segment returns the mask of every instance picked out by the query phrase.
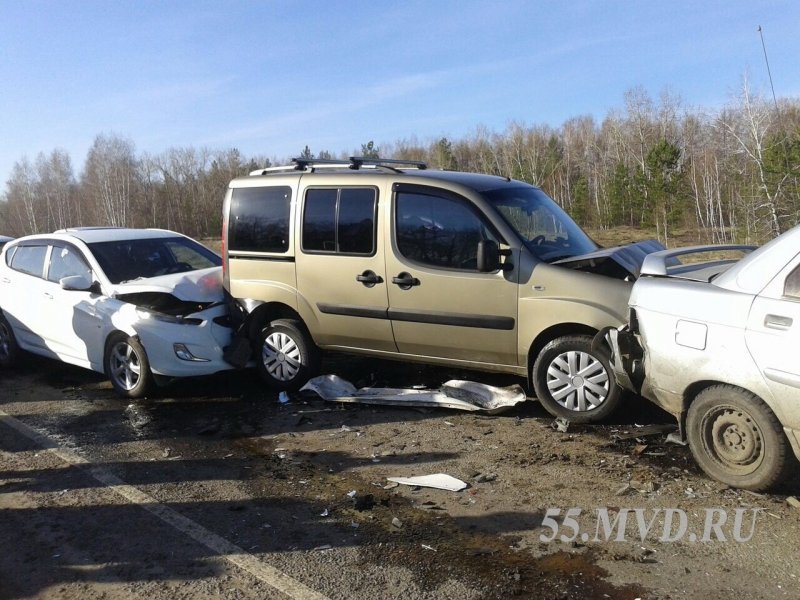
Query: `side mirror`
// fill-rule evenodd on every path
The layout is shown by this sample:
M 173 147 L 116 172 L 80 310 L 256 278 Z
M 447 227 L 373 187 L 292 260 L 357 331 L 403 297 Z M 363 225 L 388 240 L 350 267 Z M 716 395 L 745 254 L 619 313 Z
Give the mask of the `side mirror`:
M 477 256 L 477 270 L 484 273 L 493 272 L 502 268 L 500 261 L 500 252 L 499 245 L 493 240 L 482 240 L 478 243 Z
M 62 278 L 59 281 L 61 288 L 68 291 L 93 291 L 93 282 L 83 275 L 75 275 Z

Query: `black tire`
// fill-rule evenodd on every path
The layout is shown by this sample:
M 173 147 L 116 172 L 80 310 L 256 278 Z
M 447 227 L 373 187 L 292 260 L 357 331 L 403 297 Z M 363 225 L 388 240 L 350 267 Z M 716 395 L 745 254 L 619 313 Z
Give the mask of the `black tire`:
M 140 398 L 146 395 L 152 388 L 154 380 L 146 353 L 139 341 L 134 337 L 130 337 L 120 331 L 109 336 L 106 345 L 104 364 L 105 372 L 117 394 L 127 398 Z
M 293 391 L 297 390 L 318 372 L 320 364 L 320 352 L 300 321 L 288 319 L 280 319 L 272 322 L 259 333 L 256 342 L 256 360 L 259 373 L 263 380 L 274 389 Z
M 756 491 L 763 491 L 771 488 L 786 478 L 794 464 L 790 446 L 779 421 L 772 411 L 760 398 L 749 392 L 731 385 L 717 385 L 703 390 L 690 405 L 687 416 L 686 431 L 690 448 L 696 461 L 703 471 L 711 477 L 730 486 Z
M 21 353 L 22 352 L 17 342 L 11 326 L 3 314 L 0 313 L 0 367 L 5 368 L 9 368 L 14 366 L 18 360 Z
M 554 339 L 545 346 L 537 357 L 532 369 L 532 378 L 537 398 L 549 413 L 576 423 L 587 423 L 600 421 L 612 414 L 617 409 L 621 399 L 621 389 L 616 383 L 607 350 L 602 347 L 592 349 L 592 335 L 572 335 Z

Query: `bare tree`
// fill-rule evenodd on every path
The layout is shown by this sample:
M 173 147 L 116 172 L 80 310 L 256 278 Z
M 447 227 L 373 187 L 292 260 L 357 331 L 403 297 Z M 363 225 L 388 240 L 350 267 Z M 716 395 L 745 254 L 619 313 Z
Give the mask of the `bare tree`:
M 88 153 L 82 180 L 83 188 L 93 202 L 96 212 L 96 217 L 100 223 L 112 226 L 130 226 L 134 221 L 131 213 L 132 199 L 136 182 L 137 164 L 132 141 L 112 134 L 100 134 L 96 138 Z
M 37 184 L 36 188 L 39 201 L 44 202 L 46 209 L 46 230 L 62 229 L 74 224 L 79 226 L 82 222 L 81 205 L 74 202 L 74 194 L 75 180 L 70 157 L 66 151 L 57 149 L 48 156 L 41 152 L 36 159 Z
M 16 218 L 17 223 L 13 230 L 23 234 L 39 233 L 39 219 L 36 215 L 39 211 L 35 190 L 37 184 L 36 173 L 28 158 L 24 157 L 13 165 L 11 177 L 7 182 L 7 190 L 6 197 L 11 210 Z
M 759 193 L 752 196 L 752 203 L 746 208 L 752 216 L 756 226 L 763 224 L 760 233 L 773 237 L 782 233 L 780 199 L 785 177 L 774 183 L 769 182 L 765 165 L 765 144 L 773 122 L 773 113 L 761 96 L 752 94 L 746 75 L 738 99 L 738 109 L 724 112 L 715 120 L 715 126 L 722 129 L 735 140 L 737 152 L 742 154 L 753 171 Z

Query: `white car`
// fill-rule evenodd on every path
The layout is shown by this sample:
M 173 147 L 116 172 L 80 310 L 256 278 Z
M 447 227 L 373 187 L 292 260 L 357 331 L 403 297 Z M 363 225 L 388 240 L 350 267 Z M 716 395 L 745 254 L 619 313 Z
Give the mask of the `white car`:
M 688 442 L 695 460 L 708 475 L 731 486 L 754 490 L 766 490 L 785 479 L 800 457 L 800 321 L 800 225 L 737 261 L 720 261 L 686 265 L 677 262 L 682 255 L 704 251 L 717 252 L 725 247 L 699 247 L 658 252 L 646 257 L 630 298 L 630 322 L 618 331 L 609 331 L 613 349 L 613 367 L 619 383 L 651 400 L 676 417 L 684 440 Z
M 18 359 L 21 349 L 107 374 L 118 394 L 128 397 L 142 397 L 153 385 L 177 377 L 209 374 L 232 368 L 223 358 L 223 351 L 231 339 L 221 281 L 221 259 L 217 254 L 186 236 L 166 230 L 110 228 L 78 228 L 19 238 L 6 244 L 0 255 L 0 366 L 8 366 Z

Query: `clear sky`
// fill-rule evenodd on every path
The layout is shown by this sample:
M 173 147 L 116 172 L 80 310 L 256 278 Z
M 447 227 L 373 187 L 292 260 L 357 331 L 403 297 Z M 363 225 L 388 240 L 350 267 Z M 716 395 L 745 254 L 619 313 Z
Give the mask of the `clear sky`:
M 800 0 L 610 0 L 472 1 L 468 0 L 324 1 L 287 2 L 219 0 L 209 2 L 173 0 L 0 0 L 0 192 L 16 160 L 61 148 L 70 153 L 77 176 L 96 134 L 113 133 L 132 139 L 138 152 L 159 153 L 173 146 L 239 148 L 244 154 L 283 158 L 298 154 L 307 143 L 312 151 L 353 152 L 370 139 L 379 145 L 414 136 L 424 142 L 444 135 L 454 139 L 473 133 L 480 124 L 499 133 L 511 122 L 559 126 L 570 117 L 592 114 L 600 121 L 610 109 L 623 108 L 625 90 L 642 85 L 655 99 L 666 87 L 689 107 L 713 110 L 733 100 L 746 71 L 755 90 L 770 94 L 758 26 L 762 26 L 777 96 L 800 96 Z

